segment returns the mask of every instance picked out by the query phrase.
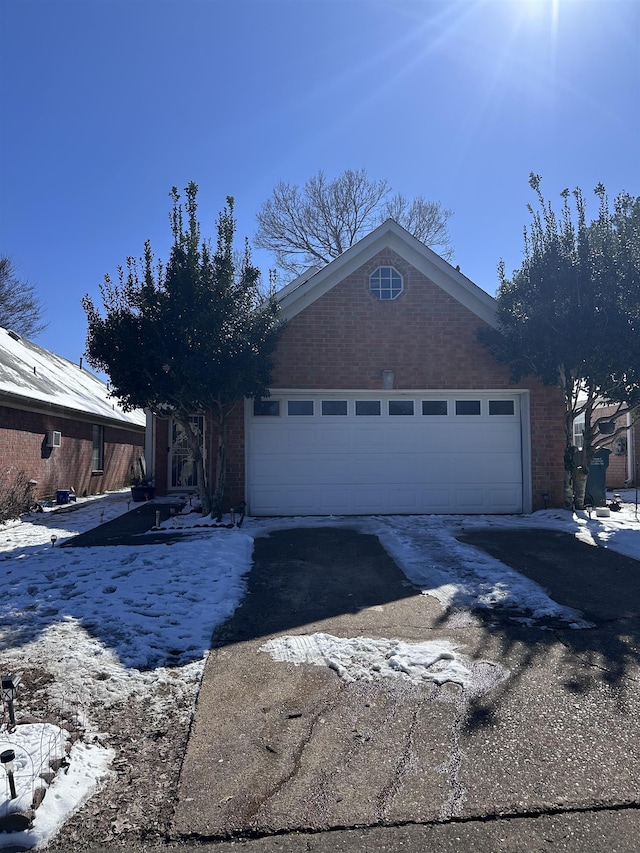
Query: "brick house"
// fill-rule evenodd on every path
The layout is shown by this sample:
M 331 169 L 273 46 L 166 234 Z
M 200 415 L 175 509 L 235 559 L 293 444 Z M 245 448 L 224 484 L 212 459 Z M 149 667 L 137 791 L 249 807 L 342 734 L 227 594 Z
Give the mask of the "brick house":
M 0 485 L 10 483 L 20 471 L 35 482 L 33 493 L 35 499 L 55 497 L 57 491 L 73 489 L 77 495 L 100 493 L 120 488 L 127 484 L 132 466 L 144 456 L 145 418 L 141 411 L 124 413 L 108 395 L 108 386 L 89 371 L 22 338 L 14 332 L 0 328 Z
M 477 513 L 520 513 L 550 505 L 562 505 L 564 405 L 559 391 L 531 379 L 512 384 L 508 368 L 497 363 L 476 337 L 479 327 L 495 324 L 495 300 L 390 219 L 319 271 L 313 270 L 285 286 L 277 295 L 287 324 L 277 348 L 270 398 L 239 403 L 228 439 L 228 499 L 231 506 L 244 498 L 250 515 Z M 149 444 L 156 450 L 149 462 L 160 494 L 190 489 L 188 454 L 172 422 L 153 420 Z M 210 454 L 214 437 L 204 425 L 205 449 Z
M 621 489 L 637 485 L 640 472 L 640 418 L 634 422 L 632 416 L 626 413 L 616 417 L 617 406 L 598 406 L 593 415 L 599 419 L 610 417 L 615 426 L 616 435 L 602 445 L 610 451 L 608 458 L 608 466 L 606 470 L 606 488 L 611 489 Z M 579 433 L 584 423 L 584 417 L 573 432 Z M 617 431 L 622 427 L 624 428 L 622 432 Z

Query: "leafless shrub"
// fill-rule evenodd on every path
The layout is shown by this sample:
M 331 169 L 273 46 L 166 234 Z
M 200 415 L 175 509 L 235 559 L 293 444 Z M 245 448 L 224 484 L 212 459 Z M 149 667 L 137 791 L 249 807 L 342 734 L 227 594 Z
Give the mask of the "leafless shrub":
M 11 467 L 0 471 L 0 523 L 17 518 L 29 510 L 34 501 L 33 494 L 33 483 L 25 472 Z

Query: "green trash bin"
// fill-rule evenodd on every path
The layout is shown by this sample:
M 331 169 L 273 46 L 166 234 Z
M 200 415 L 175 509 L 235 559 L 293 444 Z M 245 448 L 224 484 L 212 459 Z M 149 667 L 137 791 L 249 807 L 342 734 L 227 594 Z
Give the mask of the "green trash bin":
M 611 451 L 607 449 L 600 449 L 594 456 L 590 464 L 586 487 L 585 504 L 592 504 L 596 507 L 606 507 L 606 472 L 608 467 Z

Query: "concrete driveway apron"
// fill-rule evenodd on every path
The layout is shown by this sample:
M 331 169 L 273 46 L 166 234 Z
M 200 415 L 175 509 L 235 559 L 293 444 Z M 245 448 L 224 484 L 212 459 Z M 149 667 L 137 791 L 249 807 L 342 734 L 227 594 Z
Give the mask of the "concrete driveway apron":
M 640 776 L 637 613 L 620 626 L 601 625 L 578 632 L 564 626 L 532 627 L 492 614 L 445 613 L 436 600 L 415 590 L 374 537 L 339 528 L 283 530 L 257 540 L 247 595 L 232 619 L 214 633 L 181 777 L 174 819 L 175 835 L 212 838 L 346 827 L 436 822 L 465 818 L 611 808 L 637 803 Z M 411 642 L 444 639 L 457 643 L 474 677 L 464 689 L 457 684 L 414 683 L 402 677 L 347 683 L 329 668 L 276 661 L 260 647 L 268 640 L 287 634 L 313 634 L 317 631 L 340 637 L 398 638 Z M 628 559 L 624 572 L 639 574 L 639 563 Z M 574 561 L 573 545 L 590 547 L 573 541 L 565 558 Z

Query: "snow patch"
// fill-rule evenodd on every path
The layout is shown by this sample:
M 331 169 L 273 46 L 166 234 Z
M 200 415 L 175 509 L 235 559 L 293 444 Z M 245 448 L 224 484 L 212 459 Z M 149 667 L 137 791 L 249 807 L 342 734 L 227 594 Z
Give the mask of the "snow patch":
M 303 663 L 327 667 L 333 670 L 347 683 L 360 680 L 371 681 L 381 678 L 392 678 L 405 677 L 415 683 L 433 682 L 439 684 L 454 682 L 464 686 L 471 682 L 471 670 L 453 644 L 447 641 L 427 641 L 420 643 L 409 643 L 398 639 L 346 638 L 340 638 L 324 633 L 318 633 L 311 635 L 289 635 L 276 638 L 265 643 L 260 650 L 267 652 L 277 661 L 288 661 L 297 665 Z

